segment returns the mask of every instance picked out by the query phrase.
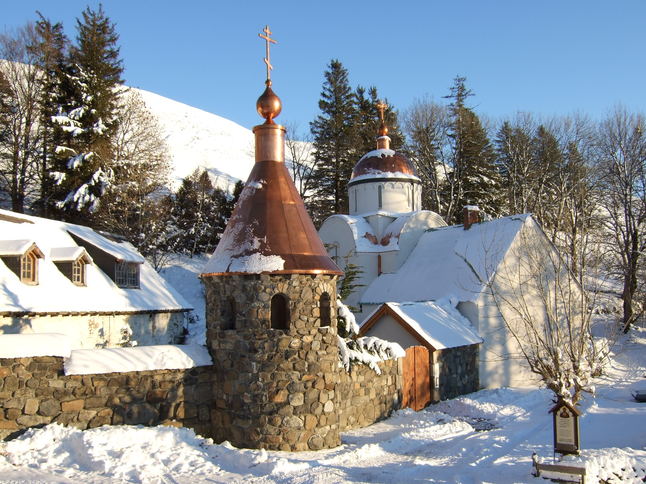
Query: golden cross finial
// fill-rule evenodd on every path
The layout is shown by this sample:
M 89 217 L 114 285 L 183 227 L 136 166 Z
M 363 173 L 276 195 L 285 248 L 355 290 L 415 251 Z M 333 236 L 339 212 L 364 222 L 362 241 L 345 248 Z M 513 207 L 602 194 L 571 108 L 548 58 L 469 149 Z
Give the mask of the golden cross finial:
M 270 37 L 272 33 L 267 25 L 263 31 L 266 34 L 264 35 L 260 33 L 257 35 L 262 38 L 266 41 L 266 57 L 263 59 L 266 65 L 267 73 L 267 77 L 266 82 L 269 86 L 271 83 L 271 78 L 270 80 L 271 71 L 273 67 L 270 62 L 270 42 L 275 44 L 278 42 Z
M 385 110 L 388 106 L 383 101 L 379 100 L 376 105 L 376 107 L 378 110 L 380 114 L 380 119 L 383 124 L 384 121 L 384 112 Z

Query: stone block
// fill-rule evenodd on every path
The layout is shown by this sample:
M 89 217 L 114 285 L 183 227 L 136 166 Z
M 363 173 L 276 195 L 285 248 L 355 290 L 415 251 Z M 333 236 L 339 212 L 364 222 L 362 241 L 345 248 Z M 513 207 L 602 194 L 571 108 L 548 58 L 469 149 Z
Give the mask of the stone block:
M 294 406 L 294 407 L 303 405 L 304 403 L 304 394 L 302 393 L 294 393 L 289 395 L 289 401 L 290 405 Z
M 304 423 L 302 418 L 295 416 L 288 416 L 283 419 L 282 424 L 284 426 L 288 428 L 299 428 L 299 429 L 304 427 Z
M 60 402 L 54 399 L 49 399 L 41 402 L 38 410 L 38 414 L 43 416 L 52 417 L 58 415 L 61 411 L 61 406 Z
M 329 400 L 324 404 L 323 409 L 323 411 L 326 413 L 330 413 L 334 411 L 334 405 L 333 401 Z
M 37 413 L 39 406 L 39 400 L 34 398 L 29 398 L 25 400 L 24 413 L 28 415 L 33 415 Z
M 132 425 L 142 424 L 145 425 L 152 425 L 157 421 L 159 416 L 158 412 L 154 407 L 147 403 L 138 403 L 126 405 L 125 410 L 123 413 L 123 419 L 125 424 Z M 98 416 L 97 414 L 97 418 L 104 418 Z M 105 417 L 109 420 L 109 417 Z
M 35 415 L 23 415 L 16 419 L 16 421 L 20 426 L 25 427 L 29 427 L 46 424 L 51 422 L 51 417 Z

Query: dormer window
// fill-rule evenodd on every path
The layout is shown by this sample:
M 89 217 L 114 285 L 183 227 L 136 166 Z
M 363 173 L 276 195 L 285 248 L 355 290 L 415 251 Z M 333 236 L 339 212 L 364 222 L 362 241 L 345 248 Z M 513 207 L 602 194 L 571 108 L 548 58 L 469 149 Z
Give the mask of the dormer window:
M 43 258 L 44 255 L 34 242 L 27 240 L 15 240 L 13 241 L 0 241 L 0 257 L 8 268 L 18 276 L 23 283 L 31 285 L 38 285 L 38 259 Z
M 92 259 L 83 247 L 71 247 L 53 248 L 50 252 L 50 256 L 52 260 L 61 273 L 65 275 L 72 283 L 78 286 L 86 286 L 86 266 L 92 263 Z
M 117 286 L 124 288 L 140 288 L 139 279 L 139 264 L 130 262 L 118 261 L 115 266 L 115 282 Z

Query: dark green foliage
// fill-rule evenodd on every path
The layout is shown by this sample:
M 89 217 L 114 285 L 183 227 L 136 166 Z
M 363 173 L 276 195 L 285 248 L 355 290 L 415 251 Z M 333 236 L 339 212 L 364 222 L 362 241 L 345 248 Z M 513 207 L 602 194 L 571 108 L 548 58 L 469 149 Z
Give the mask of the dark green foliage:
M 41 147 L 39 172 L 40 184 L 40 196 L 33 206 L 42 216 L 49 216 L 51 202 L 50 198 L 54 183 L 50 175 L 50 169 L 54 166 L 56 141 L 53 117 L 58 114 L 59 108 L 64 102 L 62 88 L 62 79 L 67 69 L 69 42 L 63 30 L 63 25 L 59 22 L 52 24 L 50 20 L 45 18 L 38 11 L 39 19 L 35 24 L 35 30 L 36 36 L 33 43 L 28 47 L 35 57 L 41 71 L 39 104 L 41 135 Z
M 450 105 L 451 121 L 451 127 L 449 133 L 453 146 L 452 170 L 450 174 L 445 195 L 455 201 L 446 213 L 447 223 L 461 222 L 462 208 L 466 205 L 478 205 L 481 210 L 492 216 L 502 215 L 503 203 L 500 196 L 501 182 L 500 172 L 496 163 L 495 153 L 486 133 L 478 117 L 473 110 L 466 106 L 466 99 L 473 94 L 466 87 L 464 77 L 456 77 L 450 93 L 447 97 L 452 100 Z
M 208 172 L 196 170 L 192 175 L 184 179 L 175 197 L 173 209 L 173 223 L 178 231 L 176 250 L 191 256 L 202 253 L 210 253 L 214 251 L 218 243 L 233 209 L 233 202 L 223 190 L 213 187 Z
M 313 138 L 315 165 L 314 176 L 317 181 L 316 193 L 312 198 L 309 208 L 312 216 L 317 225 L 332 213 L 347 213 L 348 205 L 346 185 L 356 161 L 353 156 L 355 143 L 354 121 L 356 116 L 355 96 L 350 87 L 347 71 L 339 60 L 332 60 L 324 75 L 325 79 L 319 105 L 321 112 L 310 125 Z
M 367 90 L 367 96 L 365 87 L 360 86 L 355 90 L 356 106 L 357 112 L 355 124 L 356 134 L 356 140 L 354 157 L 357 162 L 365 153 L 376 149 L 376 140 L 381 122 L 379 112 L 377 105 L 380 101 L 376 87 L 372 86 Z M 405 143 L 405 139 L 399 126 L 397 113 L 389 104 L 387 100 L 382 100 L 387 106 L 384 112 L 385 123 L 388 128 L 388 135 L 391 139 L 391 148 L 399 150 Z

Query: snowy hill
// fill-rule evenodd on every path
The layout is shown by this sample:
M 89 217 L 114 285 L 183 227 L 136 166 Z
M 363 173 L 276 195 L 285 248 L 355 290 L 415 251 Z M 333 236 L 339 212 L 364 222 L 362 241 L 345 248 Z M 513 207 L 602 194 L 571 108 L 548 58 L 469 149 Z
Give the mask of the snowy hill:
M 246 179 L 254 163 L 254 141 L 252 131 L 224 118 L 156 94 L 145 90 L 135 89 L 141 95 L 146 106 L 159 120 L 171 153 L 174 183 L 177 187 L 181 179 L 189 175 L 197 168 L 207 169 L 216 185 L 222 188 L 231 190 L 236 181 Z

